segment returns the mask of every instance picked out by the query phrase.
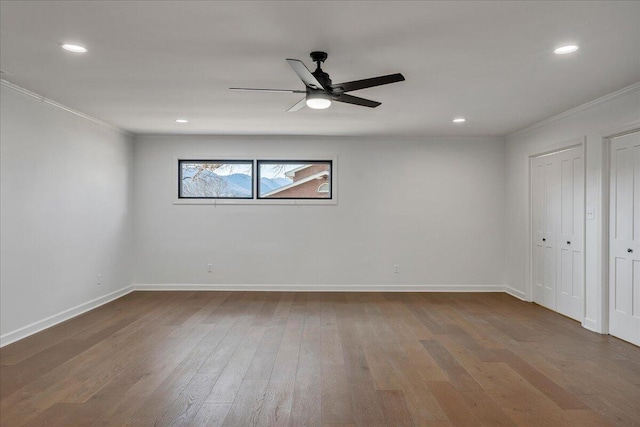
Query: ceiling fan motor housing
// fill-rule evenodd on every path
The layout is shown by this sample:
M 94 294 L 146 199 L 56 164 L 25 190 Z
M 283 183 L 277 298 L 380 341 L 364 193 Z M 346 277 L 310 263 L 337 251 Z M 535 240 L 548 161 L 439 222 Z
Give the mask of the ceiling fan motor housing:
M 331 88 L 332 82 L 329 75 L 323 71 L 318 67 L 312 74 L 318 81 L 326 90 L 327 92 L 331 92 Z M 309 88 L 306 89 L 309 90 Z
M 331 86 L 332 82 L 330 78 L 329 74 L 325 73 L 321 68 L 321 64 L 327 59 L 328 55 L 326 52 L 319 51 L 315 51 L 310 54 L 312 61 L 317 64 L 317 68 L 312 74 L 318 81 L 326 90 L 327 92 L 331 92 Z

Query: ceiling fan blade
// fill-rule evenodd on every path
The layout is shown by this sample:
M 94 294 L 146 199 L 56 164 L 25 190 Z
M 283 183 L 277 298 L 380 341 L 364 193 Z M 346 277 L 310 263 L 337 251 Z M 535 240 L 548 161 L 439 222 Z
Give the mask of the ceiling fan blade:
M 325 89 L 322 85 L 308 69 L 302 61 L 294 59 L 286 59 L 286 60 L 298 76 L 304 83 L 308 87 L 315 89 L 319 89 L 323 90 Z
M 250 91 L 263 92 L 284 93 L 306 93 L 306 91 L 302 90 L 295 90 L 275 89 L 271 89 L 251 88 L 229 88 L 229 90 L 238 91 Z
M 405 80 L 404 76 L 399 73 L 394 74 L 382 76 L 366 79 L 336 84 L 334 84 L 331 86 L 334 91 L 339 92 L 347 92 L 357 90 L 403 81 Z
M 294 112 L 299 110 L 306 106 L 306 102 L 306 97 L 302 99 L 286 111 L 289 112 Z
M 339 95 L 334 95 L 332 100 L 339 102 L 374 108 L 382 104 L 379 102 L 370 100 L 346 94 L 341 94 Z

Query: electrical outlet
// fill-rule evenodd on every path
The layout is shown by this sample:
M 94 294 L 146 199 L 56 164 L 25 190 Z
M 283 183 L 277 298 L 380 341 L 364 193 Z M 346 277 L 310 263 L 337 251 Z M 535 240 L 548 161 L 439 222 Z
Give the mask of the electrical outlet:
M 102 275 L 103 274 L 99 273 L 97 275 L 96 285 L 100 286 L 101 284 L 102 286 Z
M 213 264 L 209 263 L 208 265 L 207 263 L 207 272 L 211 273 L 213 270 Z
M 400 273 L 399 269 L 399 265 L 395 264 L 397 265 L 394 265 L 394 274 L 398 274 Z

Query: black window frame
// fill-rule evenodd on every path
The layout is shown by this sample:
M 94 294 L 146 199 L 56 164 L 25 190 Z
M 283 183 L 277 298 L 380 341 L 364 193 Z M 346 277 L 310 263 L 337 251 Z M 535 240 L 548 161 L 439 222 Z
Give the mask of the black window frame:
M 235 159 L 231 160 L 211 159 L 178 159 L 178 199 L 181 200 L 255 200 L 256 164 L 253 159 Z M 221 197 L 209 196 L 205 197 L 189 196 L 182 196 L 182 182 L 183 178 L 182 173 L 182 163 L 209 163 L 232 164 L 250 164 L 252 173 L 251 178 L 251 192 L 250 196 L 236 197 Z
M 255 172 L 256 191 L 255 200 L 316 200 L 320 201 L 325 200 L 333 200 L 333 160 L 294 160 L 286 159 L 288 160 L 256 159 Z M 327 197 L 265 197 L 261 196 L 260 187 L 261 176 L 260 175 L 260 168 L 261 164 L 329 164 L 329 196 Z

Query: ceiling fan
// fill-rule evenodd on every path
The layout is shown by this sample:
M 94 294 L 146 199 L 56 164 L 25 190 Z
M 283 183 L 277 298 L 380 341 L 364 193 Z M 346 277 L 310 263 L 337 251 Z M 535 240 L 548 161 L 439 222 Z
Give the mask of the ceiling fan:
M 230 90 L 241 91 L 275 92 L 282 93 L 306 93 L 305 97 L 286 111 L 289 112 L 297 111 L 306 106 L 315 109 L 324 109 L 329 107 L 333 101 L 373 108 L 378 107 L 382 103 L 346 94 L 347 92 L 398 82 L 405 80 L 404 76 L 399 73 L 337 84 L 333 84 L 328 74 L 321 69 L 321 65 L 327 58 L 327 52 L 313 51 L 310 55 L 313 61 L 318 65 L 313 73 L 306 67 L 302 61 L 295 59 L 285 59 L 306 86 L 305 90 L 266 89 L 252 88 L 230 88 Z

